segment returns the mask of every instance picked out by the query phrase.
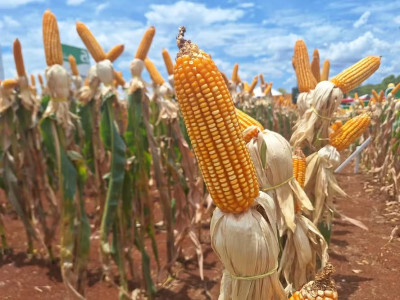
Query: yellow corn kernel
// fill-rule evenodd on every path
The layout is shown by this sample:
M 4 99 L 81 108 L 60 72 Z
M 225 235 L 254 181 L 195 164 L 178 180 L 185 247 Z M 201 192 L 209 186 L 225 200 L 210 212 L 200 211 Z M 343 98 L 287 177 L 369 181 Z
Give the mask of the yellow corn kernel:
M 254 89 L 256 86 L 258 82 L 258 76 L 255 76 L 253 79 L 253 80 L 249 88 L 249 94 L 252 94 L 254 90 Z
M 113 75 L 114 73 L 114 78 L 117 84 L 123 87 L 124 87 L 126 82 L 125 81 L 122 75 L 122 72 L 118 72 L 114 70 Z
M 306 164 L 306 158 L 304 154 L 300 148 L 297 148 L 294 152 L 294 154 L 292 158 L 293 162 L 293 174 L 297 181 L 303 189 L 304 187 L 305 182 Z
M 121 55 L 124 50 L 124 45 L 122 44 L 121 44 L 114 46 L 106 55 L 106 59 L 111 60 L 109 61 L 113 62 Z
M 167 49 L 163 49 L 162 52 L 163 59 L 167 70 L 168 75 L 173 75 L 173 63 Z
M 311 70 L 311 67 L 309 61 L 309 57 L 306 45 L 303 40 L 299 40 L 295 42 L 294 53 L 294 59 L 295 69 L 298 85 L 299 92 L 308 92 L 313 89 L 314 89 L 317 84 L 317 82 Z
M 24 64 L 24 62 L 22 52 L 20 40 L 16 39 L 13 44 L 13 54 L 16 68 L 18 77 L 21 77 L 26 75 Z
M 103 60 L 106 59 L 106 55 L 100 44 L 98 42 L 96 38 L 85 24 L 81 22 L 76 22 L 76 29 L 81 39 L 85 45 L 87 49 L 95 61 L 98 62 Z
M 321 81 L 320 68 L 320 61 L 318 49 L 314 49 L 312 62 L 311 63 L 311 70 L 313 74 L 313 75 L 317 82 Z
M 259 189 L 254 167 L 244 141 L 233 103 L 228 89 L 219 71 L 210 56 L 188 41 L 180 41 L 181 46 L 174 70 L 174 78 L 177 96 L 178 100 L 190 138 L 206 184 L 212 198 L 215 203 L 223 212 L 241 213 L 249 208 L 259 193 Z M 230 185 L 230 182 L 238 182 L 234 185 Z
M 149 73 L 152 80 L 157 84 L 161 85 L 165 82 L 161 75 L 151 60 L 147 58 L 145 58 L 144 62 L 147 70 Z
M 238 70 L 239 66 L 238 63 L 235 63 L 234 65 L 231 79 L 234 84 L 237 84 L 241 82 L 241 81 L 238 74 Z
M 252 140 L 253 138 L 257 137 L 259 132 L 260 132 L 259 128 L 255 126 L 251 126 L 249 127 L 243 131 L 243 138 L 246 144 Z
M 343 93 L 347 93 L 359 85 L 373 74 L 379 67 L 381 58 L 378 56 L 368 56 L 355 64 L 349 68 L 340 73 L 330 80 L 333 83 L 342 90 Z
M 330 65 L 330 61 L 327 59 L 326 59 L 323 64 L 321 77 L 321 81 L 327 81 L 329 78 Z
M 12 89 L 18 86 L 18 81 L 14 79 L 6 79 L 2 81 L 1 84 L 4 89 Z
M 136 53 L 135 58 L 142 60 L 144 60 L 147 56 L 149 50 L 152 43 L 153 38 L 155 34 L 155 28 L 154 26 L 150 26 L 146 31 L 140 43 Z
M 248 127 L 252 126 L 256 126 L 261 131 L 265 130 L 264 129 L 262 125 L 256 120 L 244 112 L 237 108 L 235 108 L 236 114 L 242 131 L 246 130 Z
M 76 61 L 74 57 L 75 56 L 69 55 L 68 59 L 70 64 L 71 71 L 74 76 L 78 76 L 79 74 L 79 72 L 77 66 Z
M 361 136 L 368 127 L 370 123 L 371 119 L 369 113 L 363 113 L 349 120 L 342 126 L 337 130 L 330 136 L 330 145 L 334 146 L 338 151 L 343 150 L 349 147 L 355 140 Z
M 56 64 L 63 65 L 63 57 L 61 44 L 57 21 L 55 16 L 50 10 L 46 10 L 43 16 L 42 26 L 43 34 L 43 39 L 46 61 L 47 65 L 50 66 Z
M 330 136 L 334 134 L 333 133 L 337 131 L 343 124 L 341 120 L 336 120 L 330 127 L 332 134 L 331 132 Z

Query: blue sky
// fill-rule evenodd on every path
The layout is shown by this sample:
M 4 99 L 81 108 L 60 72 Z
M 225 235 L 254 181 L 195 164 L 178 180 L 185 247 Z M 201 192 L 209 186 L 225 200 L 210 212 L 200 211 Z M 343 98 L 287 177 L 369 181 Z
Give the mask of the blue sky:
M 274 82 L 274 88 L 282 87 L 289 90 L 296 85 L 294 72 L 291 65 L 294 42 L 300 38 L 305 40 L 311 57 L 314 48 L 318 48 L 320 52 L 321 66 L 324 59 L 331 59 L 331 75 L 334 75 L 367 55 L 382 55 L 381 67 L 368 82 L 378 82 L 387 75 L 400 73 L 400 1 L 251 1 L 247 2 L 234 0 L 218 1 L 161 1 L 61 0 L 57 1 L 43 0 L 0 0 L 0 40 L 6 78 L 15 77 L 15 70 L 12 54 L 12 43 L 15 38 L 19 38 L 22 44 L 26 67 L 29 73 L 43 73 L 45 65 L 41 28 L 42 14 L 49 7 L 58 19 L 62 43 L 84 47 L 75 29 L 75 21 L 84 22 L 92 31 L 106 51 L 117 44 L 124 43 L 126 52 L 114 63 L 115 69 L 123 71 L 125 78 L 129 78 L 129 64 L 133 57 L 139 42 L 146 28 L 151 25 L 156 26 L 156 35 L 149 56 L 165 77 L 166 73 L 161 54 L 162 48 L 167 48 L 173 58 L 177 51 L 175 40 L 178 26 L 185 25 L 187 29 L 187 38 L 197 43 L 202 49 L 211 54 L 219 68 L 230 76 L 234 62 L 239 62 L 239 75 L 244 80 L 251 81 L 256 74 L 263 73 L 266 80 Z

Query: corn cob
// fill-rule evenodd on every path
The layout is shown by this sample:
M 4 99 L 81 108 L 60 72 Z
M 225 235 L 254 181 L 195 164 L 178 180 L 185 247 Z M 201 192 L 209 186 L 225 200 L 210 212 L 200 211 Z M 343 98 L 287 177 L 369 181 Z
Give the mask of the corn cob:
M 270 82 L 267 86 L 264 92 L 265 95 L 267 95 L 271 92 L 272 86 L 272 82 Z
M 343 124 L 341 120 L 336 120 L 330 127 L 332 130 L 332 132 L 336 132 Z
M 142 60 L 144 60 L 147 56 L 149 50 L 154 36 L 155 34 L 155 28 L 154 26 L 150 26 L 146 31 L 140 43 L 136 53 L 135 58 Z
M 20 40 L 16 39 L 13 44 L 13 54 L 17 72 L 18 77 L 21 77 L 26 75 L 23 58 Z
M 223 78 L 226 85 L 229 86 L 229 81 L 225 73 L 221 72 L 221 74 Z
M 251 126 L 255 126 L 258 128 L 262 131 L 264 130 L 263 126 L 257 121 L 250 116 L 239 109 L 237 108 L 235 108 L 236 114 L 242 131 L 244 131 L 246 129 Z
M 369 113 L 364 113 L 352 118 L 348 121 L 336 131 L 332 135 L 330 138 L 330 144 L 336 148 L 339 151 L 343 150 L 349 147 L 357 138 L 361 136 L 363 132 L 367 129 L 370 123 L 371 119 Z
M 398 92 L 400 88 L 400 83 L 398 83 L 391 91 L 390 93 L 392 93 L 392 95 L 396 95 L 397 91 Z
M 42 88 L 44 85 L 44 83 L 43 78 L 41 74 L 38 74 L 38 79 L 41 86 Z
M 240 83 L 239 75 L 238 74 L 238 70 L 239 66 L 238 63 L 235 63 L 234 65 L 231 79 L 234 84 L 236 84 Z
M 379 96 L 375 90 L 373 88 L 372 91 L 371 90 L 373 97 L 373 103 L 375 103 L 379 102 Z
M 218 69 L 208 54 L 199 49 L 196 45 L 183 40 L 183 33 L 179 42 L 180 48 L 174 69 L 174 78 L 178 100 L 190 138 L 206 184 L 214 202 L 222 211 L 236 213 L 240 213 L 247 210 L 259 193 L 259 189 L 254 167 L 243 139 L 235 109 L 229 92 Z M 184 31 L 184 27 L 180 27 L 180 32 Z
M 76 61 L 74 57 L 75 56 L 69 55 L 68 59 L 70 64 L 72 74 L 75 76 L 78 76 L 79 74 L 79 72 L 77 66 Z
M 309 282 L 302 287 L 300 291 L 295 292 L 288 300 L 338 300 L 338 295 L 335 282 L 331 277 L 331 276 L 334 271 L 333 267 L 329 262 L 323 270 L 318 273 L 315 277 L 315 280 Z
M 378 56 L 368 56 L 342 72 L 330 80 L 332 82 L 341 89 L 343 93 L 347 93 L 359 85 L 373 74 L 379 67 L 381 58 Z
M 295 69 L 298 85 L 299 92 L 308 92 L 313 89 L 314 89 L 317 84 L 317 82 L 311 70 L 311 67 L 309 61 L 309 57 L 306 45 L 303 40 L 299 40 L 295 42 L 294 53 L 294 59 Z
M 167 50 L 168 49 L 163 49 L 162 52 L 163 59 L 167 70 L 168 75 L 173 75 L 173 63 L 169 54 Z
M 252 94 L 254 90 L 254 89 L 256 86 L 258 82 L 258 76 L 255 76 L 253 79 L 253 80 L 249 88 L 249 94 Z
M 311 69 L 315 79 L 316 79 L 317 82 L 321 81 L 320 68 L 320 61 L 318 49 L 314 49 L 312 62 L 311 63 Z
M 123 87 L 124 87 L 126 82 L 125 81 L 122 75 L 122 72 L 118 72 L 114 70 L 114 78 L 117 84 Z
M 95 37 L 91 32 L 86 25 L 81 22 L 76 22 L 76 29 L 81 39 L 85 45 L 87 49 L 95 61 L 98 62 L 103 60 L 106 59 L 106 55 L 100 44 L 98 42 Z
M 18 86 L 18 81 L 14 79 L 6 79 L 2 81 L 1 84 L 4 89 L 12 89 Z
M 246 144 L 252 140 L 253 138 L 257 137 L 259 132 L 260 132 L 259 128 L 255 126 L 251 126 L 244 130 L 243 133 L 243 138 Z
M 304 154 L 300 148 L 296 149 L 292 158 L 293 162 L 293 174 L 297 181 L 299 183 L 302 188 L 304 188 L 305 181 L 306 163 L 306 158 Z
M 247 92 L 249 92 L 250 88 L 249 84 L 247 83 L 249 82 L 244 82 L 243 86 L 243 90 Z
M 329 60 L 325 60 L 323 64 L 321 77 L 321 81 L 327 81 L 329 78 L 330 65 L 330 61 Z
M 145 58 L 144 62 L 147 70 L 149 73 L 152 80 L 157 84 L 161 85 L 165 82 L 161 75 L 151 60 L 147 58 Z
M 260 74 L 259 76 L 260 80 L 260 85 L 263 86 L 265 85 L 265 81 L 263 75 L 264 74 Z
M 32 73 L 30 76 L 31 81 L 31 85 L 34 87 L 36 87 L 36 82 L 35 77 Z
M 384 92 L 382 89 L 379 94 L 379 100 L 378 98 L 379 102 L 383 102 L 384 98 Z
M 63 58 L 62 49 L 61 45 L 59 32 L 56 18 L 50 10 L 46 10 L 43 16 L 42 26 L 43 34 L 43 39 L 46 61 L 47 65 L 50 66 L 56 64 L 63 65 Z
M 111 49 L 106 55 L 106 59 L 111 60 L 109 61 L 113 62 L 121 55 L 124 50 L 124 46 L 123 44 L 119 44 Z

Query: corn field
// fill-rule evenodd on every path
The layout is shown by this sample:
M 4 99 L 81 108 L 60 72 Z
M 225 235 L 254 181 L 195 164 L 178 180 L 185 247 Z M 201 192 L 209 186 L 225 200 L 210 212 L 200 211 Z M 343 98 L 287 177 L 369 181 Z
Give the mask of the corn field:
M 318 49 L 314 50 L 311 61 L 304 40 L 296 41 L 292 62 L 300 93 L 295 105 L 289 95 L 272 97 L 272 83 L 265 82 L 263 75 L 257 75 L 250 84 L 241 81 L 238 63 L 234 68 L 230 79 L 220 71 L 208 54 L 203 51 L 207 46 L 184 40 L 185 28 L 180 26 L 177 38 L 178 50 L 172 56 L 165 50 L 161 53 L 169 78 L 165 80 L 147 55 L 157 28 L 148 27 L 129 66 L 132 77 L 126 80 L 112 65 L 124 51 L 124 45 L 116 45 L 106 53 L 86 24 L 77 21 L 76 30 L 95 62 L 84 81 L 78 71 L 74 57 L 69 56 L 70 74 L 64 67 L 58 25 L 54 14 L 48 10 L 43 13 L 43 45 L 47 67 L 43 76 L 28 76 L 23 59 L 24 47 L 17 38 L 12 46 L 17 78 L 2 80 L 0 90 L 0 125 L 2 136 L 0 151 L 0 185 L 6 200 L 0 207 L 0 255 L 6 256 L 13 249 L 6 239 L 7 225 L 3 220 L 6 213 L 15 212 L 25 231 L 29 257 L 42 256 L 58 265 L 70 299 L 84 299 L 87 286 L 87 270 L 92 242 L 96 239 L 104 280 L 119 290 L 119 299 L 154 299 L 165 276 L 174 277 L 174 264 L 185 255 L 185 242 L 189 241 L 196 250 L 199 277 L 203 279 L 202 219 L 209 218 L 211 245 L 225 269 L 221 277 L 220 299 L 338 299 L 337 287 L 331 277 L 334 272 L 328 253 L 333 220 L 337 213 L 333 197 L 346 194 L 337 183 L 334 171 L 351 150 L 371 136 L 371 143 L 362 155 L 363 165 L 381 179 L 383 190 L 400 201 L 400 102 L 395 96 L 400 84 L 392 88 L 387 95 L 375 93 L 368 107 L 356 99 L 354 107 L 347 112 L 339 107 L 343 96 L 371 76 L 380 66 L 380 56 L 367 57 L 335 76 L 330 76 L 328 58 L 321 67 Z M 160 261 L 160 241 L 155 237 L 158 230 L 166 233 L 166 264 Z M 264 94 L 257 98 L 253 91 L 258 84 Z M 151 83 L 143 81 L 142 72 L 149 72 Z M 134 290 L 131 281 L 139 284 Z

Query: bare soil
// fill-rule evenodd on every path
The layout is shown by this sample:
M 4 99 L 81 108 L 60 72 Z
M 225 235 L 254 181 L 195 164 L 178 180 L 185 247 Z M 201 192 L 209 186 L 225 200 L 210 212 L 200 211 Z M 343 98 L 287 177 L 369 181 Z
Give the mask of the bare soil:
M 338 218 L 334 223 L 330 249 L 330 259 L 336 269 L 335 279 L 338 285 L 339 299 L 398 299 L 400 264 L 400 238 L 395 234 L 389 244 L 389 238 L 396 225 L 400 225 L 400 204 L 394 201 L 385 193 L 380 191 L 380 183 L 369 174 L 354 174 L 350 168 L 338 176 L 339 185 L 348 193 L 349 198 L 336 198 L 337 209 L 346 215 L 362 222 L 369 228 L 368 232 Z M 7 240 L 12 252 L 0 257 L 0 299 L 66 299 L 66 290 L 63 284 L 58 263 L 50 263 L 40 251 L 33 257 L 28 257 L 26 253 L 27 244 L 24 231 L 21 223 L 14 214 L 8 214 L 5 218 Z M 210 246 L 207 215 L 203 222 L 201 237 L 204 256 L 204 282 L 200 279 L 195 250 L 189 240 L 185 243 L 184 258 L 177 262 L 173 269 L 174 275 L 168 277 L 165 272 L 161 273 L 157 299 L 217 299 L 222 271 L 222 266 Z M 98 241 L 93 234 L 90 260 L 88 268 L 87 299 L 118 299 L 118 291 L 116 287 L 103 281 L 98 251 Z M 161 231 L 157 233 L 161 263 L 165 262 L 165 234 Z M 140 258 L 139 253 L 134 252 L 134 259 L 140 272 Z M 139 288 L 139 282 L 130 282 L 131 288 Z M 0 194 L 0 204 L 5 202 L 4 194 Z

